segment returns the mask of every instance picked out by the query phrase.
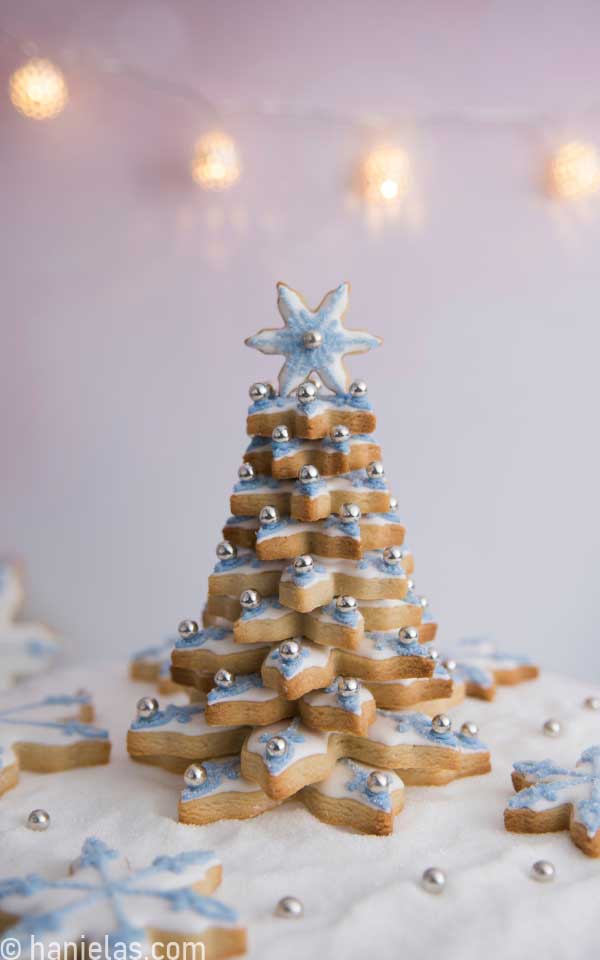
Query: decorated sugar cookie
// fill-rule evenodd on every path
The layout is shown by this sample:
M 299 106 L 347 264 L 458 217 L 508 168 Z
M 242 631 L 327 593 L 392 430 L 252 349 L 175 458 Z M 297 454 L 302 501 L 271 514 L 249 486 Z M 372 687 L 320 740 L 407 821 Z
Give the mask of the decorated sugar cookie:
M 316 310 L 310 310 L 299 294 L 285 283 L 279 283 L 277 305 L 284 323 L 283 327 L 275 329 L 264 329 L 246 340 L 246 344 L 268 354 L 279 354 L 285 356 L 286 361 L 279 375 L 280 393 L 285 396 L 298 387 L 314 370 L 327 387 L 336 394 L 345 393 L 349 379 L 342 360 L 345 355 L 365 352 L 382 343 L 380 338 L 359 330 L 347 330 L 342 323 L 348 306 L 349 284 L 344 282 L 325 296 Z
M 251 388 L 253 402 L 248 411 L 247 422 L 248 435 L 270 437 L 274 429 L 283 424 L 291 435 L 303 439 L 320 439 L 329 435 L 334 427 L 341 425 L 353 434 L 367 434 L 375 431 L 376 419 L 366 395 L 366 390 L 357 391 L 351 387 L 349 392 L 330 396 L 320 395 L 315 383 L 307 379 L 293 397 L 279 396 L 264 383 Z M 264 387 L 264 395 L 261 395 L 260 387 Z
M 19 567 L 13 563 L 0 560 L 0 691 L 10 688 L 18 681 L 32 675 L 44 672 L 55 658 L 58 652 L 58 646 L 55 633 L 47 625 L 37 622 L 21 621 L 17 619 L 24 602 L 24 585 Z
M 89 950 L 103 948 L 107 938 L 114 956 L 149 956 L 159 949 L 165 958 L 168 946 L 175 943 L 183 953 L 184 945 L 204 945 L 206 958 L 218 958 L 241 954 L 246 950 L 246 932 L 240 925 L 236 912 L 211 896 L 221 881 L 221 865 L 211 852 L 192 850 L 173 856 L 157 856 L 149 866 L 133 869 L 121 855 L 97 838 L 91 837 L 84 842 L 80 856 L 73 862 L 68 878 L 47 879 L 41 874 L 30 874 L 24 877 L 0 878 L 0 927 L 4 932 L 4 941 L 19 944 L 19 956 L 30 957 L 33 938 L 37 950 L 51 950 L 56 943 L 86 943 Z
M 130 660 L 129 671 L 131 679 L 138 682 L 155 683 L 159 693 L 169 694 L 185 688 L 172 681 L 170 669 L 171 665 L 171 652 L 178 637 L 174 635 L 165 639 L 162 643 L 144 648 L 134 653 Z
M 110 744 L 107 731 L 92 725 L 93 711 L 91 700 L 88 694 L 48 696 L 28 703 L 25 695 L 23 702 L 15 702 L 10 706 L 3 704 L 0 708 L 0 795 L 17 784 L 20 769 L 41 773 L 56 772 L 77 767 L 108 763 L 110 753 Z
M 516 793 L 510 800 L 504 814 L 505 825 L 508 830 L 524 833 L 540 833 L 568 829 L 575 844 L 589 856 L 600 857 L 600 744 L 586 748 L 574 767 L 563 767 L 550 760 L 514 763 L 512 778 Z
M 482 637 L 464 638 L 458 643 L 451 659 L 456 663 L 454 672 L 457 679 L 465 684 L 468 696 L 486 700 L 494 699 L 497 685 L 512 685 L 536 678 L 539 674 L 539 668 L 526 656 L 498 651 L 489 639 Z

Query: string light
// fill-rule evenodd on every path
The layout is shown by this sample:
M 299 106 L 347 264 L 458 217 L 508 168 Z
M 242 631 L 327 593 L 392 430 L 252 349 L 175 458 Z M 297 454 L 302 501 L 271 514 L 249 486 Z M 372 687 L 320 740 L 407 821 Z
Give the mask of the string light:
M 380 148 L 373 151 L 366 157 L 363 167 L 364 190 L 368 200 L 374 202 L 390 202 L 402 199 L 408 191 L 410 176 L 410 164 L 408 156 L 405 151 L 399 148 Z
M 68 88 L 64 77 L 60 69 L 48 60 L 33 58 L 22 65 L 11 75 L 9 83 L 10 98 L 14 107 L 26 117 L 40 120 L 54 118 L 63 111 L 68 99 Z
M 211 190 L 225 190 L 232 186 L 240 177 L 241 167 L 237 150 L 235 143 L 229 135 L 219 131 L 211 131 L 198 140 L 195 146 L 191 170 L 193 179 L 204 188 Z
M 600 158 L 597 150 L 593 145 L 579 141 L 575 141 L 564 144 L 557 152 L 550 165 L 550 182 L 552 190 L 560 197 L 569 199 L 589 195 L 597 192 L 600 187 Z

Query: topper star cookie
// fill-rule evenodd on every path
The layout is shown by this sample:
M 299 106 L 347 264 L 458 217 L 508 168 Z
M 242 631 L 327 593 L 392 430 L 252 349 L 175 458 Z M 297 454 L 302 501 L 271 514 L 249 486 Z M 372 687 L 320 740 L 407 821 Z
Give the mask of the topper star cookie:
M 32 675 L 45 671 L 57 654 L 58 648 L 55 632 L 43 623 L 20 621 L 16 619 L 23 606 L 25 593 L 21 572 L 16 564 L 0 560 L 0 691 L 10 688 L 18 681 Z
M 191 850 L 172 856 L 157 856 L 149 866 L 131 870 L 127 861 L 99 839 L 91 837 L 84 842 L 79 858 L 72 864 L 69 878 L 52 880 L 37 874 L 0 880 L 0 930 L 7 936 L 4 942 L 15 941 L 19 948 L 18 956 L 36 956 L 31 944 L 49 955 L 53 945 L 69 943 L 104 946 L 106 937 L 112 956 L 169 956 L 174 944 L 178 949 L 178 955 L 185 956 L 184 948 L 189 945 L 204 946 L 203 956 L 213 960 L 243 953 L 246 948 L 246 931 L 239 924 L 237 913 L 210 895 L 221 882 L 221 866 L 211 851 Z
M 550 760 L 514 763 L 512 779 L 517 794 L 510 799 L 504 814 L 504 822 L 507 830 L 523 833 L 538 833 L 563 830 L 569 830 L 574 843 L 588 856 L 600 857 L 600 744 L 586 748 L 574 768 L 563 767 Z
M 93 711 L 90 697 L 86 694 L 49 696 L 33 702 L 0 707 L 0 795 L 17 784 L 20 769 L 41 773 L 54 772 L 85 766 L 108 763 L 110 754 L 110 744 L 107 731 L 92 725 Z
M 288 394 L 306 380 L 311 372 L 316 372 L 326 386 L 335 393 L 340 394 L 346 391 L 349 379 L 343 363 L 344 355 L 366 352 L 382 342 L 380 338 L 359 330 L 347 330 L 342 323 L 348 304 L 349 285 L 346 281 L 327 294 L 315 311 L 310 310 L 299 294 L 284 283 L 277 284 L 278 296 L 277 305 L 284 323 L 283 327 L 275 329 L 264 329 L 245 340 L 246 344 L 268 354 L 279 354 L 285 356 L 286 361 L 278 376 L 281 395 Z

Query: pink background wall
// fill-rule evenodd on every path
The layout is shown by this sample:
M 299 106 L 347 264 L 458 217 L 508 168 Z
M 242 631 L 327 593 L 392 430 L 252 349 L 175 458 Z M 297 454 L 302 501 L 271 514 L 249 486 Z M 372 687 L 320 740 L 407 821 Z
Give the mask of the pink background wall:
M 417 560 L 416 581 L 442 623 L 439 647 L 463 633 L 490 631 L 503 646 L 526 650 L 549 666 L 587 677 L 600 666 L 595 578 L 600 540 L 598 426 L 600 196 L 574 205 L 551 200 L 541 191 L 542 168 L 553 145 L 574 136 L 600 144 L 600 7 L 595 3 L 419 2 L 113 2 L 29 2 L 3 10 L 0 44 L 1 84 L 24 58 L 20 43 L 31 42 L 65 69 L 72 99 L 64 114 L 49 124 L 26 121 L 0 98 L 2 321 L 0 399 L 4 415 L 0 550 L 22 554 L 29 567 L 33 613 L 43 614 L 65 633 L 68 654 L 76 658 L 114 655 L 156 641 L 183 616 L 198 613 L 242 448 L 247 386 L 256 379 L 276 376 L 279 361 L 246 350 L 241 338 L 277 321 L 273 282 L 284 278 L 314 302 L 343 278 L 353 281 L 349 326 L 365 326 L 386 338 L 384 349 L 351 360 L 351 371 L 366 378 L 380 419 L 378 433 Z M 353 177 L 364 152 L 384 136 L 410 151 L 415 175 L 413 191 L 398 215 L 376 223 L 353 192 Z M 236 137 L 244 162 L 244 178 L 227 194 L 210 195 L 193 184 L 187 169 L 194 139 L 217 124 Z

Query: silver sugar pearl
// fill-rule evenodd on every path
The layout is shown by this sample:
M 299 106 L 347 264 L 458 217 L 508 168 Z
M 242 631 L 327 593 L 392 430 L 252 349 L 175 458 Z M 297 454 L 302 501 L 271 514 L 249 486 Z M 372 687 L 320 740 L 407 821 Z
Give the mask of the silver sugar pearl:
M 136 709 L 138 718 L 144 720 L 148 720 L 155 716 L 159 709 L 159 703 L 156 698 L 148 697 L 144 697 L 137 701 Z
M 199 632 L 199 626 L 197 622 L 190 619 L 184 619 L 179 623 L 178 628 L 179 635 L 184 639 L 189 639 L 194 636 Z
M 451 673 L 455 671 L 457 667 L 457 664 L 455 660 L 450 658 L 443 661 L 443 665 L 446 670 Z
M 361 516 L 361 510 L 357 503 L 343 503 L 338 512 L 338 516 L 343 523 L 351 523 L 360 520 Z
M 271 385 L 263 382 L 256 382 L 251 385 L 249 389 L 249 395 L 251 400 L 255 402 L 269 398 L 271 394 Z
M 254 479 L 255 475 L 255 472 L 251 464 L 247 463 L 242 463 L 238 469 L 238 479 L 242 482 L 248 482 Z
M 542 728 L 544 735 L 549 737 L 556 738 L 561 735 L 562 729 L 560 721 L 554 718 L 550 718 L 545 721 Z
M 219 668 L 214 676 L 214 685 L 220 689 L 227 689 L 233 686 L 235 682 L 235 675 L 224 668 Z
M 387 546 L 383 552 L 383 558 L 384 562 L 387 566 L 394 567 L 401 565 L 403 558 L 403 552 L 400 546 Z
M 272 440 L 277 443 L 281 443 L 289 441 L 290 435 L 288 428 L 285 424 L 280 424 L 273 429 L 272 434 Z
M 419 634 L 417 628 L 411 626 L 407 626 L 399 629 L 398 637 L 400 642 L 405 645 L 410 645 L 419 641 Z
M 415 587 L 415 584 L 413 579 L 409 578 L 408 580 L 407 578 L 407 590 L 409 593 L 414 591 Z
M 343 612 L 353 611 L 357 609 L 357 600 L 353 596 L 347 595 L 341 595 L 336 598 L 335 602 L 337 610 Z
M 297 402 L 301 405 L 308 405 L 318 398 L 318 389 L 312 381 L 305 381 L 298 386 L 296 393 Z
M 293 896 L 285 896 L 279 900 L 276 906 L 275 913 L 278 917 L 289 919 L 297 919 L 303 916 L 304 910 L 302 902 L 297 898 Z
M 314 565 L 313 557 L 309 554 L 301 555 L 295 558 L 293 562 L 294 573 L 302 575 L 312 572 Z
M 371 479 L 382 479 L 385 477 L 385 473 L 383 465 L 380 461 L 372 461 L 367 465 L 366 470 L 367 476 Z
M 398 510 L 399 504 L 397 498 L 394 496 L 390 496 L 389 501 L 389 511 L 391 512 L 395 512 Z
M 305 348 L 310 350 L 319 348 L 323 342 L 323 336 L 321 332 L 317 330 L 307 330 L 303 336 L 303 344 Z
M 356 380 L 351 383 L 348 391 L 351 397 L 356 398 L 361 398 L 367 396 L 367 386 L 365 382 L 361 380 Z
M 227 561 L 236 559 L 237 555 L 237 548 L 228 541 L 223 540 L 216 546 L 216 552 L 217 558 L 221 561 Z
M 428 601 L 427 597 L 423 596 L 422 595 L 419 599 L 419 603 L 422 608 L 426 608 L 428 605 Z
M 340 676 L 337 680 L 337 693 L 339 697 L 344 698 L 354 696 L 360 689 L 360 681 L 353 677 L 346 677 Z
M 388 792 L 390 783 L 388 775 L 384 771 L 374 770 L 368 775 L 366 784 L 369 791 L 374 794 L 382 794 Z
M 308 464 L 301 467 L 298 474 L 298 479 L 300 483 L 307 483 L 314 482 L 319 480 L 319 472 L 315 466 L 311 464 Z
M 471 721 L 466 721 L 461 725 L 460 732 L 464 737 L 473 738 L 477 737 L 479 730 L 478 725 Z
M 451 720 L 446 714 L 436 714 L 431 721 L 431 726 L 434 733 L 441 734 L 445 734 L 451 732 Z
M 537 881 L 542 883 L 554 881 L 556 872 L 554 865 L 550 861 L 544 860 L 540 860 L 533 863 L 531 870 L 531 877 Z
M 590 696 L 584 699 L 583 705 L 585 708 L 594 711 L 600 710 L 600 697 Z
M 273 736 L 266 744 L 266 752 L 268 757 L 273 758 L 277 758 L 281 757 L 285 754 L 287 747 L 286 740 L 280 736 Z
M 31 831 L 41 832 L 46 830 L 49 828 L 51 821 L 50 814 L 46 811 L 42 809 L 34 809 L 29 814 L 27 818 L 27 826 Z
M 281 642 L 278 649 L 281 660 L 286 662 L 296 660 L 300 655 L 301 649 L 301 645 L 296 639 L 290 639 Z
M 423 889 L 429 893 L 436 894 L 441 894 L 445 888 L 446 882 L 446 874 L 441 868 L 431 867 L 425 870 L 421 878 L 421 885 Z
M 439 661 L 439 654 L 437 650 L 437 649 L 433 648 L 429 648 L 428 654 L 429 658 L 435 662 Z
M 266 505 L 260 510 L 259 517 L 260 526 L 272 526 L 279 522 L 280 517 L 277 508 L 271 505 Z
M 330 438 L 333 443 L 342 443 L 346 441 L 350 438 L 351 434 L 349 429 L 344 425 L 339 424 L 333 427 L 330 432 Z
M 184 782 L 186 786 L 191 787 L 200 786 L 206 782 L 207 778 L 207 773 L 205 768 L 201 764 L 193 763 L 186 768 L 184 775 Z
M 262 600 L 261 594 L 257 591 L 253 589 L 245 589 L 240 596 L 240 605 L 245 610 L 254 610 L 258 608 Z

